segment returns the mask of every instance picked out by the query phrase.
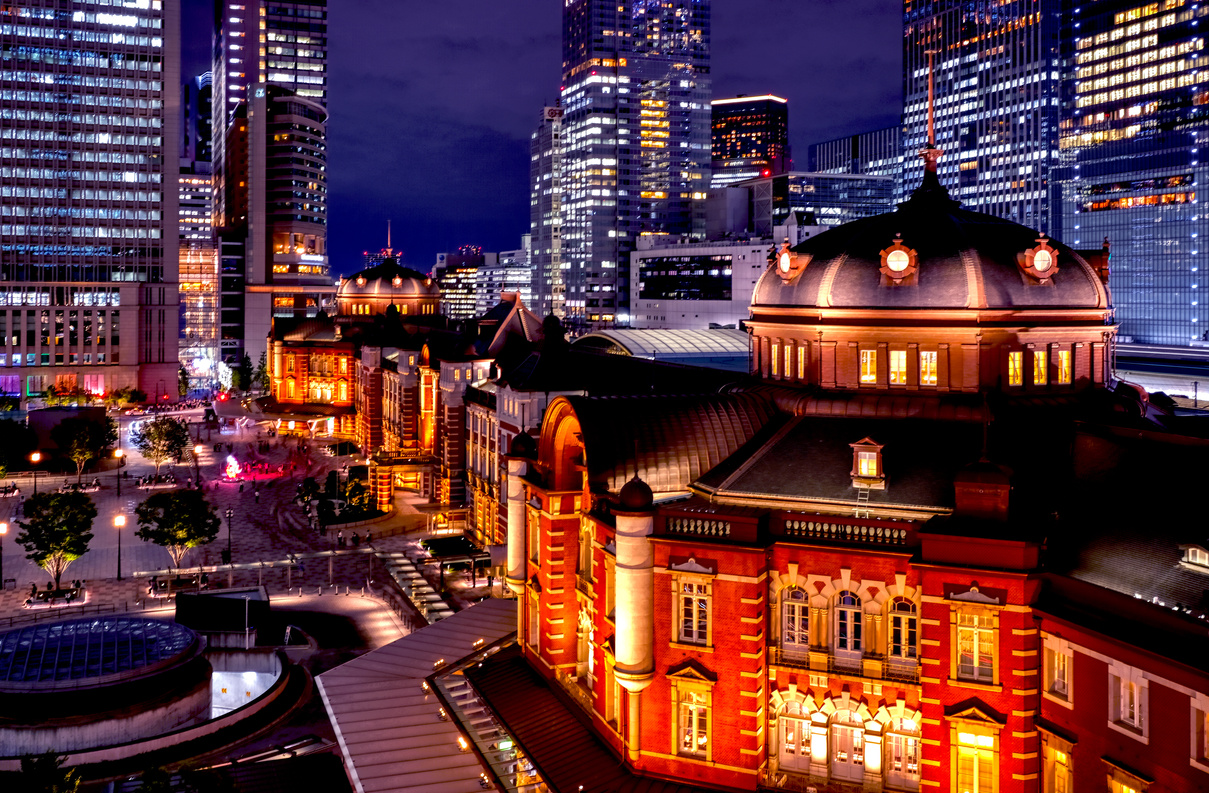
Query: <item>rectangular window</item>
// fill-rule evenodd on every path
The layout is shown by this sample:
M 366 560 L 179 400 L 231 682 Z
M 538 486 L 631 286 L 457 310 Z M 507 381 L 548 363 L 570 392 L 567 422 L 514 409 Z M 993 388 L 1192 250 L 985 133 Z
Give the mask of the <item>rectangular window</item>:
M 533 513 L 529 513 L 527 517 L 527 524 L 528 534 L 527 541 L 530 562 L 539 563 L 539 549 L 540 537 L 539 524 L 537 515 Z
M 786 377 L 793 377 L 793 345 L 789 344 L 786 344 L 784 350 L 784 371 Z
M 889 382 L 892 384 L 906 384 L 906 350 L 893 350 L 889 352 L 890 360 Z
M 963 793 L 995 793 L 994 781 L 997 775 L 994 748 L 995 740 L 993 735 L 965 731 L 959 727 L 957 746 L 957 789 Z
M 677 753 L 683 756 L 706 758 L 708 753 L 709 731 L 709 693 L 705 691 L 679 689 L 677 693 L 678 703 L 678 722 Z
M 1046 351 L 1040 350 L 1036 350 L 1033 354 L 1033 366 L 1032 381 L 1034 385 L 1044 385 L 1048 383 L 1048 355 Z
M 937 351 L 920 351 L 920 385 L 931 386 L 937 385 Z
M 529 598 L 528 643 L 536 652 L 540 647 L 540 621 L 539 602 L 537 597 L 534 595 Z
M 1044 650 L 1044 673 L 1045 691 L 1053 697 L 1063 700 L 1070 700 L 1070 676 L 1071 656 L 1059 646 L 1050 646 L 1047 638 L 1047 645 Z
M 776 377 L 779 373 L 780 344 L 774 342 L 771 347 L 771 355 L 770 359 L 771 369 L 771 375 Z
M 1073 777 L 1069 751 L 1050 745 L 1052 737 L 1043 732 L 1043 780 L 1042 789 L 1043 793 L 1073 793 Z
M 1148 726 L 1146 717 L 1147 705 L 1146 695 L 1147 691 L 1146 680 L 1139 669 L 1113 665 L 1109 671 L 1109 710 L 1110 722 L 1117 727 L 1146 736 Z
M 858 477 L 878 477 L 877 452 L 862 452 L 857 453 L 858 471 Z
M 797 379 L 802 380 L 806 380 L 806 350 L 805 346 L 797 346 Z
M 679 642 L 708 645 L 709 639 L 710 584 L 694 581 L 681 581 L 680 586 L 679 599 L 680 617 Z
M 860 350 L 860 383 L 876 383 L 877 379 L 877 355 L 876 350 Z
M 1192 730 L 1192 758 L 1202 765 L 1209 764 L 1209 698 L 1199 694 L 1193 701 L 1192 716 L 1193 721 Z
M 994 669 L 993 655 L 994 651 L 994 639 L 993 616 L 988 613 L 975 613 L 964 611 L 957 613 L 957 677 L 961 679 L 985 683 L 993 683 Z
M 1008 353 L 1008 384 L 1011 386 L 1021 386 L 1023 383 L 1022 366 L 1023 362 L 1023 353 L 1019 351 Z
M 1069 384 L 1072 382 L 1071 373 L 1071 352 L 1068 350 L 1061 350 L 1056 352 L 1056 364 L 1057 368 L 1056 375 L 1056 382 L 1060 384 Z

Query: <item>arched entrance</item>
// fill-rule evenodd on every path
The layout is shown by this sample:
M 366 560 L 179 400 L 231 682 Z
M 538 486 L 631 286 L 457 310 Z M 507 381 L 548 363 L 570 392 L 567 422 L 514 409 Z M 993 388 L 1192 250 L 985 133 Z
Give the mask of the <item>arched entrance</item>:
M 830 732 L 830 754 L 831 778 L 835 780 L 852 781 L 862 781 L 864 777 L 864 723 L 856 712 L 849 710 L 838 710 L 832 718 Z
M 801 702 L 789 701 L 778 717 L 778 763 L 781 770 L 805 774 L 809 771 L 810 757 L 810 717 L 802 709 Z

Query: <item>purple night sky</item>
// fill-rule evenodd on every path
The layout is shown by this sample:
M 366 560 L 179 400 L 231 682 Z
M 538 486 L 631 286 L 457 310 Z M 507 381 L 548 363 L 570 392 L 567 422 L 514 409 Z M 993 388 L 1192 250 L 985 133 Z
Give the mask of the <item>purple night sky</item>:
M 393 243 L 409 266 L 429 271 L 438 252 L 474 243 L 492 252 L 517 248 L 529 224 L 528 189 L 529 137 L 543 105 L 553 104 L 559 92 L 561 7 L 557 0 L 329 0 L 329 122 L 330 252 L 333 272 L 347 274 L 359 269 L 362 250 L 384 247 L 386 220 L 392 219 Z M 901 3 L 884 0 L 712 0 L 712 76 L 715 97 L 772 93 L 789 98 L 791 139 L 796 166 L 806 168 L 809 144 L 897 123 L 901 107 Z M 209 69 L 212 4 L 206 0 L 184 0 L 183 39 L 184 76 Z

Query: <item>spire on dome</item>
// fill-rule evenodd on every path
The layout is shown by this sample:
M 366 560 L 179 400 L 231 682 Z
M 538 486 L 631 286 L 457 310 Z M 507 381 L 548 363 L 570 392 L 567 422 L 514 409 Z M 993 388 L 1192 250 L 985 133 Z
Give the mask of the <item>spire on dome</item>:
M 931 49 L 926 51 L 928 56 L 928 100 L 927 133 L 927 147 L 921 150 L 920 155 L 925 163 L 925 171 L 935 174 L 937 170 L 937 162 L 943 153 L 936 145 L 934 118 L 935 91 L 934 86 L 934 57 L 937 51 Z

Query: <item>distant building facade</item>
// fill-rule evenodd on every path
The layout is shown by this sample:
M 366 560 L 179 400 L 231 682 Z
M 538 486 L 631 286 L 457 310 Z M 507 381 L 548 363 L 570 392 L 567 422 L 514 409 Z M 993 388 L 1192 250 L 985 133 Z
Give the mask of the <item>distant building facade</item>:
M 494 253 L 484 253 L 481 247 L 472 245 L 460 246 L 454 253 L 438 253 L 433 270 L 433 277 L 440 287 L 442 298 L 441 313 L 450 319 L 461 320 L 473 318 L 477 309 L 476 289 L 479 268 L 489 264 L 493 266 L 498 263 L 498 256 Z
M 712 172 L 710 188 L 718 188 L 749 179 L 780 174 L 791 169 L 787 100 L 772 95 L 716 99 L 711 102 L 711 126 Z
M 902 126 L 894 126 L 816 144 L 811 147 L 810 166 L 811 170 L 818 173 L 867 175 L 894 178 L 896 186 L 903 183 L 902 174 L 904 159 L 901 143 Z M 896 195 L 897 200 L 906 199 L 905 195 Z
M 531 134 L 530 151 L 530 224 L 533 310 L 541 316 L 552 314 L 562 317 L 565 311 L 566 273 L 562 265 L 562 193 L 563 159 L 562 120 L 563 111 L 561 107 L 544 107 L 538 128 Z
M 475 288 L 475 316 L 482 316 L 486 314 L 500 302 L 502 293 L 515 293 L 519 295 L 523 304 L 527 306 L 532 305 L 533 286 L 536 272 L 532 265 L 531 236 L 526 234 L 522 238 L 522 248 L 514 250 L 498 252 L 494 264 L 485 264 L 479 267 L 476 273 Z
M 826 174 L 803 172 L 793 172 L 777 176 L 753 180 L 735 185 L 750 190 L 750 229 L 753 234 L 763 237 L 771 237 L 775 226 L 786 225 L 792 213 L 800 226 L 816 225 L 830 227 L 889 211 L 893 208 L 896 188 L 894 180 L 888 177 L 842 174 Z

